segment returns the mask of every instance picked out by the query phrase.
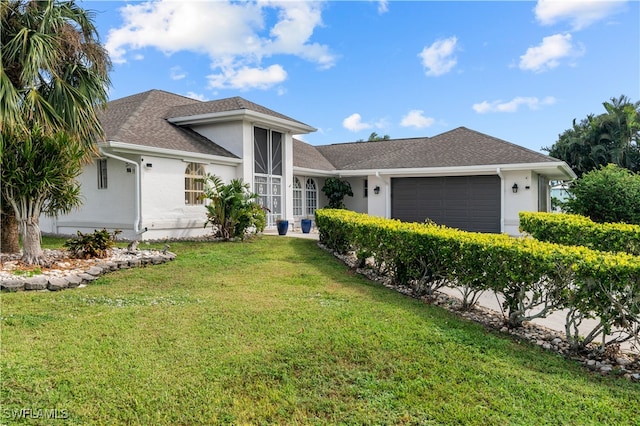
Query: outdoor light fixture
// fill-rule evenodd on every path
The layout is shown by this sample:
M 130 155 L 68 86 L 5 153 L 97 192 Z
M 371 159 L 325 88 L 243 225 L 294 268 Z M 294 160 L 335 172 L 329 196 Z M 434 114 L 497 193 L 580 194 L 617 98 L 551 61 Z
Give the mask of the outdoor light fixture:
M 512 189 L 513 193 L 517 193 L 518 191 L 518 187 L 517 183 L 514 183 L 512 187 Z
M 377 185 L 374 189 L 374 193 L 377 194 L 381 193 L 380 192 L 380 187 L 378 186 Z

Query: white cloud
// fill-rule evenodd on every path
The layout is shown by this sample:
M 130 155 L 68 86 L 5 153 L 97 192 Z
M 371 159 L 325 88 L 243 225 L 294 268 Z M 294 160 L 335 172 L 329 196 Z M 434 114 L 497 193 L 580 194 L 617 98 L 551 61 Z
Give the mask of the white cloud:
M 584 54 L 584 48 L 581 46 L 574 46 L 572 43 L 572 38 L 571 34 L 555 34 L 555 35 L 544 37 L 541 44 L 537 46 L 528 48 L 525 54 L 520 57 L 519 67 L 523 70 L 528 70 L 536 72 L 543 72 L 555 68 L 560 64 L 560 60 L 567 57 L 576 57 Z
M 422 59 L 422 63 L 426 70 L 426 76 L 439 76 L 447 73 L 453 69 L 457 62 L 457 60 L 454 54 L 457 44 L 457 37 L 454 36 L 443 40 L 438 40 L 429 46 L 424 48 L 418 56 Z
M 207 101 L 208 99 L 204 94 L 200 94 L 190 91 L 191 92 L 187 92 L 187 93 L 185 96 L 189 98 L 201 101 Z
M 580 30 L 594 23 L 618 12 L 627 0 L 601 0 L 597 1 L 589 0 L 539 0 L 534 10 L 537 20 L 543 25 L 552 25 L 562 21 L 568 21 L 574 30 Z
M 430 127 L 436 121 L 433 118 L 424 116 L 424 111 L 420 110 L 410 110 L 402 119 L 400 125 L 404 127 L 408 127 L 423 128 Z
M 219 68 L 219 76 L 230 75 L 233 79 L 248 69 L 259 70 L 263 59 L 276 55 L 293 55 L 314 63 L 323 69 L 333 67 L 336 59 L 327 46 L 310 41 L 314 29 L 322 25 L 322 2 L 261 1 L 255 2 L 207 1 L 183 1 L 159 0 L 128 4 L 120 9 L 124 24 L 109 31 L 105 45 L 114 63 L 124 63 L 138 50 L 146 48 L 158 49 L 168 55 L 180 51 L 186 51 L 208 55 L 215 71 Z M 255 87 L 268 87 L 274 76 L 269 72 L 260 74 L 267 78 L 263 84 L 258 84 L 250 78 Z M 276 23 L 267 27 L 266 15 L 274 11 L 277 15 Z M 223 86 L 235 86 L 236 82 L 224 82 Z M 231 65 L 235 69 L 231 71 L 221 68 Z
M 173 80 L 180 80 L 186 77 L 188 73 L 184 72 L 180 66 L 175 66 L 170 69 L 170 78 Z
M 378 13 L 381 14 L 388 12 L 388 0 L 378 0 Z
M 532 110 L 538 109 L 542 106 L 556 104 L 556 98 L 549 96 L 541 100 L 536 97 L 516 97 L 510 101 L 504 102 L 500 100 L 494 101 L 484 101 L 480 103 L 477 103 L 472 106 L 473 110 L 481 114 L 493 112 L 516 112 L 522 104 Z
M 209 87 L 215 89 L 231 89 L 246 90 L 254 88 L 265 89 L 282 82 L 287 79 L 287 72 L 279 65 L 272 65 L 266 68 L 257 68 L 243 67 L 238 69 L 232 68 L 223 68 L 222 73 L 208 75 Z
M 372 125 L 368 123 L 363 123 L 361 115 L 356 112 L 343 120 L 343 127 L 353 132 L 359 132 L 357 131 L 368 129 L 372 127 Z

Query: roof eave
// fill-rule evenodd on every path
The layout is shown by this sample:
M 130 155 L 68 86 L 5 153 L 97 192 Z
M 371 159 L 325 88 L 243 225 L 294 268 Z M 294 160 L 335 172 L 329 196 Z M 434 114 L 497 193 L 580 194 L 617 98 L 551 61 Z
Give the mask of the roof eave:
M 245 109 L 240 110 L 226 111 L 213 113 L 167 118 L 168 121 L 177 125 L 183 125 L 206 124 L 231 121 L 236 120 L 244 120 L 278 126 L 293 134 L 307 134 L 317 131 L 317 129 L 302 123 L 277 117 L 267 114 Z
M 339 175 L 339 171 L 334 169 L 335 170 L 325 170 L 309 168 L 300 167 L 294 166 L 293 171 L 295 175 L 316 176 L 322 177 L 322 176 L 326 177 L 337 176 Z
M 153 155 L 166 158 L 177 158 L 189 160 L 204 161 L 224 165 L 236 166 L 242 163 L 243 159 L 230 157 L 198 153 L 187 151 L 169 149 L 163 148 L 151 147 L 109 140 L 106 142 L 98 143 L 98 148 L 103 148 L 110 149 L 116 152 L 127 154 Z
M 530 170 L 554 180 L 571 180 L 577 177 L 568 165 L 563 162 L 542 162 L 537 163 L 498 164 L 486 165 L 462 166 L 434 167 L 410 168 L 393 168 L 387 169 L 383 168 L 352 170 L 336 170 L 335 173 L 342 177 L 373 175 L 378 174 L 382 175 L 405 176 L 422 176 L 426 175 L 433 176 L 460 175 L 485 174 L 495 174 L 497 170 L 504 171 Z

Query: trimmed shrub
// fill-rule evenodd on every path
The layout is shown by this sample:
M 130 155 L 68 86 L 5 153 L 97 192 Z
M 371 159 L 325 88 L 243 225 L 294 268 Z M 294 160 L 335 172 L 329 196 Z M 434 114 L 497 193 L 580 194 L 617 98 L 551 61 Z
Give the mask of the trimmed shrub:
M 638 326 L 640 322 L 640 258 L 628 254 L 597 251 L 584 247 L 567 246 L 539 241 L 531 238 L 512 238 L 507 235 L 472 233 L 430 224 L 405 223 L 342 210 L 322 209 L 316 211 L 316 220 L 322 240 L 329 248 L 343 253 L 350 250 L 362 258 L 371 257 L 379 272 L 389 275 L 396 283 L 412 286 L 417 294 L 431 294 L 442 286 L 461 286 L 470 296 L 466 305 L 472 304 L 474 296 L 478 292 L 489 290 L 503 296 L 506 325 L 518 328 L 525 321 L 546 316 L 556 310 L 567 308 L 566 334 L 574 349 L 580 350 L 597 338 L 602 337 L 602 347 L 638 337 Z M 600 324 L 584 337 L 577 335 L 577 327 L 584 318 L 597 318 Z M 607 342 L 606 337 L 612 335 L 615 326 L 618 334 Z
M 635 255 L 640 255 L 640 226 L 621 223 L 596 223 L 587 217 L 575 214 L 519 212 L 520 230 L 541 241 L 567 245 L 583 246 L 596 250 L 614 252 L 624 252 Z

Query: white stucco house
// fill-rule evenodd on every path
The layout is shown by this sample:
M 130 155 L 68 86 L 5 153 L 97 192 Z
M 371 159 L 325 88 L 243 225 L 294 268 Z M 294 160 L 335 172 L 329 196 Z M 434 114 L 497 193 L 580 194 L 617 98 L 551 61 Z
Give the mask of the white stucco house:
M 107 140 L 98 144 L 100 155 L 93 164 L 86 166 L 81 177 L 83 206 L 72 213 L 54 218 L 41 217 L 41 231 L 58 234 L 72 234 L 105 228 L 123 230 L 122 238 L 146 240 L 200 236 L 212 232 L 204 227 L 205 209 L 198 197 L 203 185 L 197 180 L 208 172 L 226 179 L 240 178 L 249 183 L 269 210 L 268 223 L 271 227 L 279 217 L 295 221 L 313 216 L 315 209 L 327 205 L 321 190 L 326 178 L 333 176 L 348 180 L 355 195 L 344 199 L 348 209 L 380 216 L 420 222 L 428 217 L 438 223 L 473 231 L 518 234 L 518 211 L 548 211 L 550 207 L 550 181 L 574 179 L 575 175 L 566 163 L 511 143 L 462 127 L 431 137 L 313 146 L 293 137 L 316 131 L 311 126 L 239 97 L 203 102 L 158 90 L 152 90 L 110 102 L 102 117 Z

